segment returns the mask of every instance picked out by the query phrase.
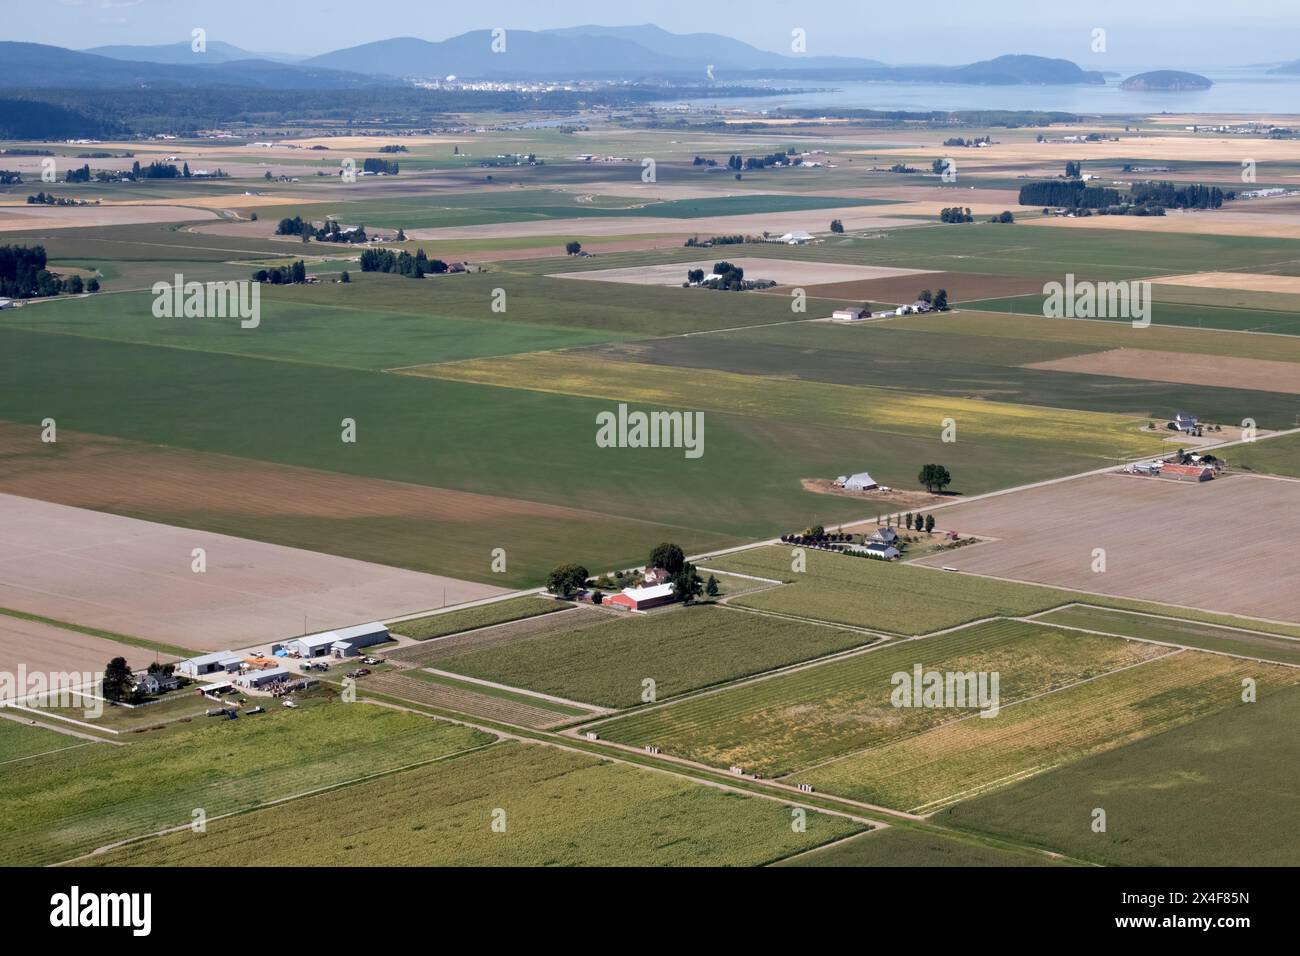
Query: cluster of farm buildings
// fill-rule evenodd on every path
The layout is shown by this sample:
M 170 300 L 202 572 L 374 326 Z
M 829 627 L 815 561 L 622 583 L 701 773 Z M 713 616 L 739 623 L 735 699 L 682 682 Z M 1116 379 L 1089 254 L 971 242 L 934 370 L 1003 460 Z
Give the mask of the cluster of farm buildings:
M 191 678 L 211 678 L 229 675 L 233 683 L 251 689 L 261 689 L 294 679 L 295 674 L 276 659 L 289 658 L 311 661 L 323 657 L 343 659 L 357 656 L 362 649 L 389 641 L 391 637 L 386 626 L 379 622 L 301 636 L 288 642 L 273 644 L 270 649 L 272 657 L 243 656 L 228 650 L 214 652 L 183 660 L 176 667 L 181 675 Z

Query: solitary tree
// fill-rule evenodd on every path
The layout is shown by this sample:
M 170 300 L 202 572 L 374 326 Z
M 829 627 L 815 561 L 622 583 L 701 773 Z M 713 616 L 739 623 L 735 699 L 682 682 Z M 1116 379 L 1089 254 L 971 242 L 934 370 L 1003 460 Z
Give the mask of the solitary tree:
M 110 700 L 121 700 L 128 696 L 132 689 L 133 683 L 131 670 L 124 657 L 115 657 L 109 661 L 104 673 L 103 682 L 103 688 L 104 696 Z
M 936 493 L 941 491 L 952 482 L 949 471 L 944 466 L 937 464 L 924 464 L 921 469 L 918 476 L 918 481 L 931 493 Z
M 837 219 L 833 219 L 830 224 L 830 231 L 833 233 L 842 234 L 844 231 L 844 227 L 841 220 Z
M 925 524 L 925 531 L 928 533 L 932 533 L 935 526 L 935 521 L 932 514 L 926 515 Z
M 350 275 L 347 270 L 343 270 L 340 277 L 340 281 L 343 283 L 350 283 Z
M 905 516 L 905 524 L 907 529 L 911 530 L 913 526 L 913 514 L 909 511 Z
M 568 255 L 577 255 L 581 250 L 581 243 L 577 241 L 569 241 L 565 246 L 565 250 Z
M 720 592 L 719 583 L 714 575 L 710 575 L 705 586 L 705 594 L 711 598 L 716 598 Z
M 682 570 L 686 563 L 684 553 L 680 547 L 672 543 L 665 542 L 658 545 L 651 551 L 647 563 L 648 568 L 662 568 L 675 576 Z
M 565 597 L 569 597 L 584 587 L 589 576 L 588 570 L 583 566 L 576 564 L 564 564 L 553 569 L 547 577 L 548 590 L 553 594 Z
M 949 309 L 948 296 L 946 289 L 940 288 L 935 294 L 932 301 L 932 307 L 938 311 L 946 311 Z

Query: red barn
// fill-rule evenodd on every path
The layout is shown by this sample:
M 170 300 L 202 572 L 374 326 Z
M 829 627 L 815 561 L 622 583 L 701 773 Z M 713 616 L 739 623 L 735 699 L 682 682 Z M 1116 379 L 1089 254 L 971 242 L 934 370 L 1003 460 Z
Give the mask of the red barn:
M 623 608 L 629 610 L 639 611 L 668 604 L 674 600 L 673 587 L 671 583 L 648 587 L 626 588 L 621 592 L 604 599 L 603 604 Z

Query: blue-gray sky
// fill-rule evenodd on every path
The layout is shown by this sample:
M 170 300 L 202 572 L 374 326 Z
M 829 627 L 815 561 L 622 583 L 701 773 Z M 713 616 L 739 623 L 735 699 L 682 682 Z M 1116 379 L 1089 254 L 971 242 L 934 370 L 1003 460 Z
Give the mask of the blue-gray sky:
M 44 0 L 32 3 L 6 0 L 0 38 L 83 48 L 106 44 L 146 44 L 188 41 L 192 28 L 204 27 L 210 40 L 221 39 L 249 50 L 312 54 L 397 35 L 412 35 L 435 41 L 477 28 L 538 29 L 593 23 L 618 24 L 654 23 L 673 32 L 720 32 L 770 50 L 787 52 L 792 28 L 806 29 L 810 54 L 860 55 L 890 62 L 961 63 L 1015 51 L 1069 58 L 1090 69 L 1141 67 L 1207 68 L 1300 58 L 1300 4 L 1293 0 L 1101 0 L 1061 4 L 1043 0 L 979 0 L 975 2 L 902 3 L 873 0 L 654 0 L 484 0 L 448 3 L 443 0 L 386 0 L 372 5 L 346 0 Z M 1093 28 L 1106 29 L 1107 52 L 1099 55 L 1090 49 Z

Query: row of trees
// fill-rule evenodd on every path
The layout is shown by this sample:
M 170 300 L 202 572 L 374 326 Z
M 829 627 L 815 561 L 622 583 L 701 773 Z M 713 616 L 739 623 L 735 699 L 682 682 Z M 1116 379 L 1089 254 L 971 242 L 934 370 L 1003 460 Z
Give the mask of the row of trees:
M 700 247 L 705 248 L 716 245 L 743 244 L 751 240 L 746 235 L 736 234 L 732 235 L 713 236 L 703 241 L 697 236 L 690 237 L 684 243 L 684 247 Z
M 1134 183 L 1131 189 L 1132 202 L 1139 205 L 1158 205 L 1165 208 L 1217 209 L 1221 207 L 1225 198 L 1225 193 L 1220 187 L 1197 184 L 1177 185 L 1168 181 Z
M 941 210 L 940 217 L 942 223 L 964 223 L 973 222 L 973 217 L 970 207 L 955 207 L 945 207 Z
M 932 514 L 928 515 L 923 515 L 919 513 L 915 514 L 908 512 L 905 516 L 905 522 L 907 530 L 923 531 L 927 533 L 932 532 L 935 526 L 935 520 Z
M 1019 199 L 1020 205 L 1082 209 L 1104 209 L 1109 213 L 1128 211 L 1124 207 L 1144 208 L 1151 211 L 1142 214 L 1160 215 L 1154 209 L 1219 209 L 1225 200 L 1235 197 L 1235 192 L 1225 193 L 1220 187 L 1197 184 L 1177 184 L 1167 181 L 1134 183 L 1126 195 L 1113 188 L 1087 186 L 1081 178 L 1079 164 L 1071 162 L 1067 164 L 1067 178 L 1030 183 L 1021 187 Z
M 269 283 L 273 285 L 286 284 L 300 284 L 306 282 L 305 264 L 301 259 L 288 265 L 266 269 L 260 269 L 254 272 L 252 277 L 254 281 Z
M 443 260 L 429 259 L 422 249 L 418 249 L 415 255 L 403 250 L 399 252 L 383 249 L 366 249 L 361 253 L 360 262 L 362 272 L 372 272 L 393 273 L 412 278 L 422 278 L 427 274 L 441 274 L 448 272 L 448 266 Z

